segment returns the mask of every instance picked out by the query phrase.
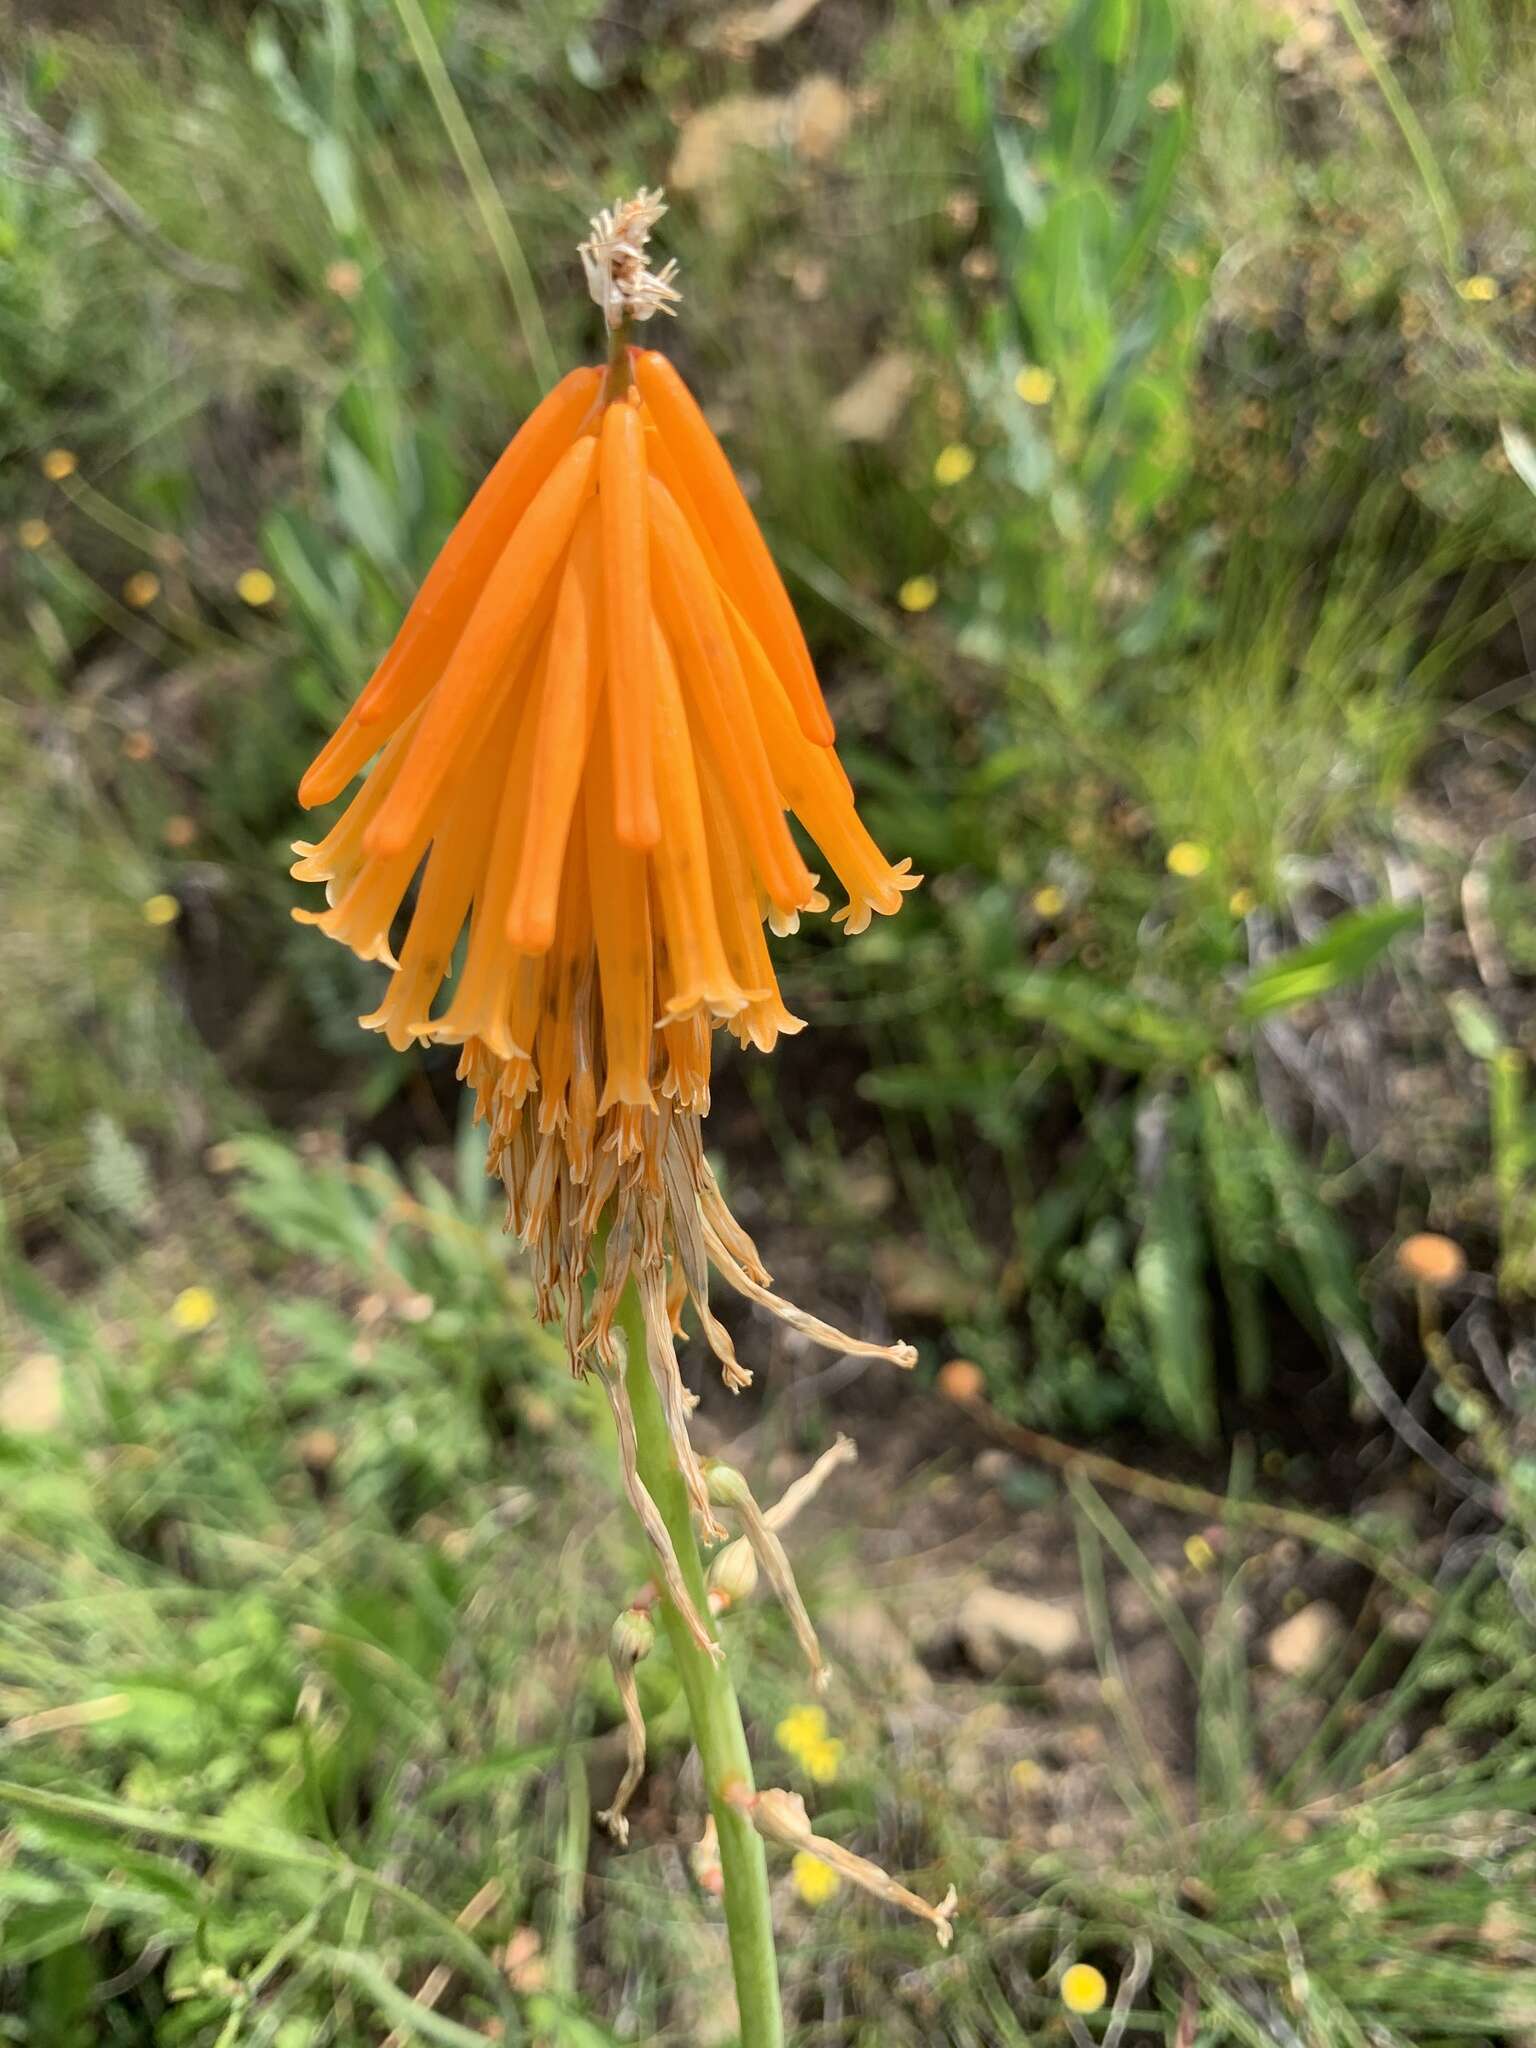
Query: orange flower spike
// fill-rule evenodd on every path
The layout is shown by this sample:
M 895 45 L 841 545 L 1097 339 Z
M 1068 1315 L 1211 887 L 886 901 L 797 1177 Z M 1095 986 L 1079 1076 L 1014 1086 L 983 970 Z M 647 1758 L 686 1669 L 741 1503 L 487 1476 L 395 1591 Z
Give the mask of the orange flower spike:
M 319 843 L 293 842 L 293 851 L 300 856 L 290 869 L 291 876 L 301 881 L 349 884 L 364 860 L 363 842 L 366 829 L 387 795 L 403 763 L 422 710 L 418 706 L 388 744 L 362 787 Z M 328 898 L 334 903 L 340 889 L 328 891 Z M 296 909 L 293 917 L 305 922 Z
M 565 867 L 559 901 L 559 934 L 546 959 L 545 1001 L 538 1025 L 535 1048 L 539 1079 L 536 1113 L 540 1133 L 563 1128 L 566 1119 L 568 1087 L 574 1067 L 578 997 L 586 975 L 593 942 L 589 884 L 580 823 L 572 833 L 571 858 Z
M 754 517 L 725 454 L 693 396 L 669 360 L 653 350 L 632 350 L 634 378 L 659 432 L 684 477 L 699 518 L 707 528 L 724 567 L 726 584 L 778 671 L 805 737 L 819 745 L 830 746 L 836 737 L 797 618 Z
M 598 1113 L 623 1105 L 650 1110 L 655 1106 L 649 1082 L 652 1029 L 657 1004 L 652 982 L 653 948 L 645 856 L 619 845 L 615 834 L 609 736 L 601 719 L 594 732 L 584 792 L 587 858 L 602 1004 L 607 1078 Z
M 381 1031 L 397 1052 L 429 1034 L 431 1006 L 451 966 L 454 949 L 483 874 L 515 731 L 515 720 L 504 710 L 498 729 L 475 762 L 463 792 L 432 844 L 397 969 L 378 1008 L 358 1020 L 363 1028 Z
M 756 637 L 727 598 L 731 634 L 750 681 L 773 773 L 785 800 L 828 859 L 849 894 L 849 905 L 833 915 L 852 935 L 866 929 L 872 913 L 895 914 L 904 892 L 918 886 L 922 878 L 911 874 L 909 859 L 894 866 L 886 859 L 859 818 L 848 781 L 834 751 L 807 743 L 796 725 L 778 678 Z
M 788 916 L 807 905 L 815 886 L 789 831 L 744 676 L 708 566 L 683 513 L 663 484 L 651 479 L 653 562 L 659 616 L 676 647 L 690 701 L 696 708 L 717 769 L 734 806 L 762 886 L 777 909 Z
M 522 952 L 544 952 L 554 940 L 562 870 L 600 699 L 605 659 L 597 507 L 589 504 L 579 520 L 561 582 L 552 628 L 549 662 L 534 745 L 529 806 L 516 883 L 506 921 L 507 942 Z
M 501 797 L 481 888 L 472 914 L 469 943 L 448 1010 L 433 1024 L 432 1037 L 439 1043 L 461 1043 L 472 1038 L 480 1038 L 498 1059 L 532 1052 L 531 1036 L 518 1039 L 510 1031 L 509 1005 L 523 956 L 512 953 L 505 938 L 507 903 L 517 875 L 529 801 L 535 740 L 538 728 L 549 651 L 546 644 L 537 657 L 532 685 L 518 712 L 517 734 Z
M 616 809 L 615 824 L 620 843 L 641 851 L 655 847 L 661 836 L 652 729 L 656 685 L 653 669 L 647 487 L 643 428 L 637 410 L 626 397 L 608 405 L 602 424 L 599 492 L 608 666 L 608 696 Z
M 362 767 L 389 729 L 424 699 L 439 678 L 499 556 L 553 468 L 595 406 L 603 378 L 600 369 L 587 367 L 570 372 L 536 407 L 487 476 L 438 555 L 393 642 L 343 722 L 301 780 L 298 799 L 305 809 L 332 800 Z
M 499 557 L 446 670 L 433 692 L 399 779 L 364 840 L 369 853 L 384 858 L 406 845 L 443 790 L 443 783 L 473 737 L 476 724 L 491 714 L 517 667 L 516 650 L 536 634 L 544 600 L 553 601 L 552 581 L 595 477 L 596 440 L 585 435 L 563 455 Z
M 667 827 L 651 858 L 675 987 L 664 1008 L 680 1017 L 701 1010 L 718 1017 L 735 1016 L 749 1000 L 731 973 L 716 917 L 693 743 L 672 655 L 659 625 L 651 623 L 656 689 L 657 769 Z
M 744 1044 L 751 1042 L 763 1051 L 771 1051 L 780 1033 L 793 1034 L 804 1028 L 803 1021 L 792 1016 L 783 1002 L 764 937 L 747 855 L 719 778 L 707 760 L 700 763 L 700 781 L 718 921 L 731 968 L 749 999 L 746 1008 L 730 1020 L 729 1029 Z

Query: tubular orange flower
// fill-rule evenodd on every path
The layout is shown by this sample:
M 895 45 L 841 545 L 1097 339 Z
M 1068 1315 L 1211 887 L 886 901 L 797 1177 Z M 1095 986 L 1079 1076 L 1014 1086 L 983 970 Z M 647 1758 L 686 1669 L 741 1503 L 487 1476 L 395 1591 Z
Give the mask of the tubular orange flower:
M 646 1308 L 647 1351 L 701 1525 L 713 1521 L 692 1447 L 666 1304 L 688 1295 L 730 1386 L 749 1379 L 708 1303 L 708 1268 L 818 1342 L 912 1363 L 910 1346 L 858 1344 L 774 1295 L 757 1251 L 729 1213 L 703 1153 L 712 1032 L 721 1025 L 764 1051 L 801 1024 L 784 1008 L 762 926 L 793 931 L 801 913 L 829 907 L 788 825 L 789 811 L 818 843 L 849 899 L 837 916 L 851 933 L 895 909 L 918 878 L 886 860 L 860 821 L 796 616 L 727 460 L 680 376 L 660 354 L 629 345 L 631 324 L 675 303 L 671 268 L 652 274 L 644 250 L 660 202 L 646 195 L 596 220 L 582 260 L 615 339 L 608 367 L 576 369 L 538 406 L 483 484 L 435 563 L 388 653 L 299 787 L 305 807 L 330 801 L 366 769 L 361 789 L 318 844 L 297 845 L 296 877 L 326 884 L 327 908 L 294 913 L 392 972 L 381 1003 L 362 1022 L 391 1041 L 457 1043 L 518 1230 L 531 1253 L 541 1315 L 564 1320 L 574 1369 L 600 1364 L 611 1395 L 623 1386 L 612 1319 L 631 1276 Z M 602 1232 L 602 1271 L 589 1309 L 581 1288 Z

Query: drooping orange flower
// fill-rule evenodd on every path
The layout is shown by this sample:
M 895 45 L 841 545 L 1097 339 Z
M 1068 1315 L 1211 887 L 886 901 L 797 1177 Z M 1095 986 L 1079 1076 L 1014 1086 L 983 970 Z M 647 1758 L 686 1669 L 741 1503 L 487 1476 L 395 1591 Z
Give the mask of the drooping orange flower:
M 644 253 L 660 198 L 644 194 L 596 220 L 582 259 L 615 343 L 608 366 L 574 369 L 537 407 L 486 479 L 433 565 L 390 650 L 299 787 L 305 807 L 328 803 L 366 769 L 363 786 L 319 844 L 298 844 L 297 878 L 326 884 L 327 909 L 293 913 L 392 973 L 380 1005 L 361 1021 L 401 1049 L 416 1041 L 454 1044 L 490 1129 L 490 1163 L 508 1187 L 512 1221 L 532 1253 L 541 1314 L 564 1313 L 574 1363 L 612 1359 L 611 1319 L 626 1279 L 637 1279 L 673 1432 L 686 1444 L 684 1393 L 671 1340 L 685 1292 L 732 1386 L 748 1381 L 707 1301 L 707 1266 L 820 1342 L 912 1362 L 909 1347 L 858 1344 L 779 1300 L 752 1243 L 729 1214 L 702 1151 L 713 1030 L 721 1025 L 764 1052 L 802 1025 L 783 1004 L 763 931 L 793 932 L 801 913 L 828 908 L 785 815 L 797 818 L 848 896 L 835 917 L 856 934 L 919 879 L 884 857 L 860 821 L 800 626 L 749 507 L 698 404 L 665 356 L 627 344 L 630 323 L 672 306 L 672 266 L 652 274 Z M 600 1224 L 609 1227 L 600 1283 L 589 1315 L 581 1286 Z M 691 1452 L 684 1461 L 701 1515 L 711 1520 Z

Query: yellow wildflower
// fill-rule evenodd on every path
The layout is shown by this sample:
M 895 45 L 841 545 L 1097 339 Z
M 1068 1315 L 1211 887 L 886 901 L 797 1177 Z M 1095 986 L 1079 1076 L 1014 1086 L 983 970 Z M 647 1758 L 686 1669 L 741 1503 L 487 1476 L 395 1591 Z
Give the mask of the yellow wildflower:
M 1197 1572 L 1207 1572 L 1216 1564 L 1216 1553 L 1207 1538 L 1198 1532 L 1188 1537 L 1183 1546 L 1185 1556 L 1191 1568 Z
M 1036 890 L 1030 899 L 1032 908 L 1040 917 L 1049 919 L 1059 916 L 1066 904 L 1066 898 L 1062 890 L 1052 885 L 1046 885 Z
M 1018 372 L 1013 386 L 1019 398 L 1031 406 L 1042 407 L 1050 403 L 1055 391 L 1056 379 L 1052 372 L 1038 365 L 1027 365 Z
M 935 604 L 939 595 L 939 587 L 936 579 L 928 575 L 918 575 L 906 580 L 898 591 L 898 603 L 902 609 L 911 613 L 924 613 Z
M 1499 296 L 1500 288 L 1497 281 L 1490 275 L 1480 273 L 1468 277 L 1461 281 L 1457 288 L 1463 300 L 1472 303 L 1489 303 Z
M 1183 879 L 1194 879 L 1204 874 L 1210 866 L 1211 856 L 1209 848 L 1199 842 L 1182 839 L 1171 846 L 1166 854 L 1166 866 L 1169 872 Z
M 846 1747 L 841 1740 L 830 1735 L 825 1712 L 819 1706 L 805 1705 L 794 1709 L 780 1721 L 775 1730 L 775 1736 L 780 1745 L 815 1782 L 825 1784 L 835 1780 Z
M 942 487 L 949 487 L 963 482 L 974 470 L 976 458 L 973 450 L 962 443 L 954 443 L 945 447 L 935 460 L 933 472 L 935 481 Z
M 1233 917 L 1246 918 L 1256 909 L 1258 900 L 1254 891 L 1247 887 L 1239 887 L 1229 897 L 1228 908 Z
M 1071 1965 L 1064 1973 L 1060 1985 L 1061 1998 L 1068 2011 L 1078 2015 L 1090 2015 L 1101 2009 L 1108 1995 L 1107 1981 L 1102 1973 L 1093 1965 L 1079 1963 Z
M 807 1906 L 818 1907 L 832 1898 L 841 1887 L 841 1877 L 813 1854 L 801 1850 L 792 1858 L 791 1875 L 798 1896 Z
M 162 892 L 151 896 L 142 903 L 141 912 L 146 923 L 158 927 L 172 924 L 179 915 L 180 906 L 173 895 Z
M 806 1746 L 801 1754 L 801 1761 L 809 1776 L 817 1783 L 828 1784 L 834 1781 L 838 1772 L 845 1746 L 840 1739 L 829 1737 Z
M 251 568 L 242 572 L 236 583 L 236 593 L 244 603 L 254 608 L 264 607 L 272 603 L 277 593 L 276 583 L 268 572 L 259 568 Z
M 207 1329 L 214 1321 L 218 1313 L 217 1297 L 206 1286 L 194 1285 L 181 1290 L 170 1307 L 169 1319 L 176 1330 L 184 1334 L 197 1334 Z
M 49 481 L 60 482 L 72 475 L 77 467 L 77 458 L 72 451 L 62 448 L 53 448 L 42 457 L 41 467 L 44 475 Z
M 46 521 L 39 518 L 29 518 L 19 523 L 17 530 L 17 537 L 21 546 L 28 550 L 35 551 L 45 547 L 51 538 L 51 531 Z
M 134 609 L 142 609 L 153 603 L 161 588 L 159 578 L 151 571 L 143 570 L 130 575 L 122 585 L 122 593 L 125 603 Z

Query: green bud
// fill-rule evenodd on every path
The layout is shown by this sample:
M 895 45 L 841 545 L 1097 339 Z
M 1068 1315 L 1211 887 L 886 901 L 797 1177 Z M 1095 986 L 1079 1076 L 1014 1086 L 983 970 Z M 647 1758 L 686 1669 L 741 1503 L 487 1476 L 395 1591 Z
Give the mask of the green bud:
M 609 1650 L 611 1660 L 618 1669 L 630 1669 L 649 1654 L 655 1643 L 655 1626 L 648 1612 L 642 1608 L 632 1607 L 620 1612 L 610 1631 Z
M 752 1504 L 752 1497 L 742 1474 L 734 1468 L 717 1461 L 710 1461 L 705 1467 L 709 1498 L 713 1504 L 739 1509 Z
M 735 1607 L 750 1598 L 758 1582 L 758 1563 L 750 1542 L 744 1538 L 737 1538 L 723 1547 L 711 1561 L 708 1571 L 708 1586 L 711 1594 L 718 1596 L 724 1606 Z

